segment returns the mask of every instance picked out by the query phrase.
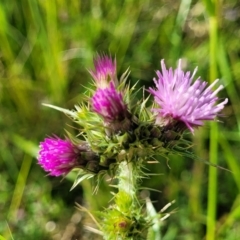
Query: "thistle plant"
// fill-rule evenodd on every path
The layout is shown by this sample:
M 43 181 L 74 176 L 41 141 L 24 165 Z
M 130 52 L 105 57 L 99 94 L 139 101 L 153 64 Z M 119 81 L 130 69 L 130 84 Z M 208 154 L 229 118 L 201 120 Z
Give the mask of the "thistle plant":
M 79 126 L 77 137 L 69 135 L 64 141 L 57 137 L 47 138 L 41 143 L 38 158 L 38 162 L 49 175 L 56 176 L 64 176 L 73 170 L 78 170 L 78 175 L 73 186 L 75 187 L 84 180 L 91 178 L 100 179 L 103 175 L 108 174 L 114 179 L 117 190 L 109 207 L 99 214 L 100 222 L 99 227 L 104 239 L 145 239 L 150 236 L 151 231 L 156 219 L 146 211 L 144 202 L 139 197 L 139 190 L 142 183 L 142 179 L 148 176 L 146 172 L 148 161 L 159 155 L 167 157 L 168 154 L 176 154 L 188 157 L 195 157 L 189 149 L 190 143 L 184 137 L 184 132 L 188 130 L 193 133 L 195 128 L 202 126 L 206 120 L 214 120 L 227 103 L 227 99 L 221 100 L 216 96 L 223 87 L 221 84 L 215 91 L 213 87 L 217 84 L 217 80 L 211 85 L 199 78 L 194 81 L 196 70 L 192 73 L 182 71 L 180 59 L 176 69 L 167 69 L 163 60 L 161 61 L 162 71 L 157 71 L 154 80 L 155 86 L 147 90 L 149 96 L 145 99 L 137 99 L 136 85 L 130 87 L 127 81 L 129 73 L 128 69 L 118 80 L 117 75 L 117 60 L 105 55 L 98 55 L 94 60 L 94 70 L 88 70 L 93 79 L 95 88 L 91 92 L 87 102 L 80 103 L 73 111 L 50 105 L 46 105 L 69 115 Z

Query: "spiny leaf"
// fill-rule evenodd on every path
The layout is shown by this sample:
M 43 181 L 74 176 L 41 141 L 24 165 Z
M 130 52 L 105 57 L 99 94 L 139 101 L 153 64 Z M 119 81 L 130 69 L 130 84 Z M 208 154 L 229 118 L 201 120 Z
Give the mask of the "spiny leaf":
M 79 184 L 84 180 L 87 179 L 89 179 L 95 176 L 94 174 L 84 172 L 83 170 L 80 170 L 80 172 L 75 181 L 73 184 L 73 185 L 70 190 L 71 191 Z
M 160 226 L 159 215 L 156 211 L 151 201 L 147 197 L 146 202 L 146 206 L 147 212 L 150 217 L 152 220 L 153 225 L 149 228 L 147 239 L 150 240 L 161 240 L 160 230 Z
M 76 117 L 76 113 L 70 110 L 59 107 L 49 104 L 45 104 L 43 103 L 42 105 L 49 107 L 62 112 L 73 117 Z

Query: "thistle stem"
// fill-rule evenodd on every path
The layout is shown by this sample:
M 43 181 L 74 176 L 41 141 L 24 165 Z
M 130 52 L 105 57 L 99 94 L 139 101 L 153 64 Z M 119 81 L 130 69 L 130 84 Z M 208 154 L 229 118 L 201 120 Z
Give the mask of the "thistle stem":
M 142 205 L 138 199 L 138 191 L 140 183 L 139 182 L 143 173 L 141 170 L 141 161 L 133 161 L 129 162 L 123 161 L 119 163 L 117 178 L 119 179 L 117 187 L 119 189 L 114 198 L 115 202 L 105 213 L 105 225 L 103 230 L 105 234 L 105 239 L 112 240 L 110 239 L 125 240 L 135 240 L 146 239 L 147 230 L 149 225 L 146 219 L 146 215 L 142 211 Z
M 119 164 L 119 174 L 118 176 L 119 180 L 118 187 L 119 193 L 117 194 L 121 194 L 121 192 L 123 192 L 127 193 L 132 200 L 133 202 L 135 198 L 136 200 L 136 189 L 138 184 L 137 181 L 137 176 L 132 173 L 137 173 L 136 169 L 135 168 L 134 163 L 124 161 Z

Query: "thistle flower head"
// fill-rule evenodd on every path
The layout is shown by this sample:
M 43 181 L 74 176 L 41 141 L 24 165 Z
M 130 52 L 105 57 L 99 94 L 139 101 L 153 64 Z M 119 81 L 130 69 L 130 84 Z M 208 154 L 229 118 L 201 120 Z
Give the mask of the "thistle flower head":
M 211 85 L 207 87 L 207 82 L 203 81 L 199 78 L 193 82 L 193 78 L 197 70 L 196 68 L 191 76 L 191 72 L 183 72 L 181 68 L 181 60 L 179 60 L 178 68 L 173 71 L 171 67 L 168 71 L 163 60 L 161 61 L 162 71 L 163 72 L 157 71 L 157 78 L 154 78 L 154 82 L 156 86 L 156 89 L 150 87 L 149 92 L 154 95 L 155 102 L 160 107 L 152 110 L 157 113 L 156 124 L 164 126 L 176 123 L 184 123 L 185 126 L 193 132 L 193 128 L 203 125 L 203 120 L 214 120 L 217 115 L 224 107 L 224 105 L 228 102 L 228 98 L 217 104 L 219 98 L 215 95 L 224 87 L 221 85 L 215 90 L 213 90 L 214 85 L 219 81 L 215 80 Z
M 94 111 L 104 118 L 105 121 L 109 122 L 116 121 L 120 121 L 124 119 L 126 115 L 127 111 L 127 107 L 123 100 L 123 97 L 121 93 L 117 91 L 113 83 L 111 82 L 110 81 L 110 86 L 106 88 L 99 88 L 95 93 L 92 98 L 92 106 Z
M 95 81 L 97 88 L 103 88 L 108 87 L 110 82 L 112 82 L 116 85 L 117 85 L 116 68 L 116 59 L 113 60 L 110 56 L 104 55 L 97 55 L 95 59 L 94 60 L 94 65 L 95 69 L 89 71 L 91 75 Z
M 75 167 L 78 165 L 78 159 L 80 155 L 80 151 L 69 139 L 63 140 L 57 137 L 53 138 L 54 137 L 50 138 L 46 138 L 43 142 L 40 143 L 40 149 L 38 157 L 38 162 L 46 172 L 49 172 L 49 175 L 54 176 L 66 175 L 69 172 Z

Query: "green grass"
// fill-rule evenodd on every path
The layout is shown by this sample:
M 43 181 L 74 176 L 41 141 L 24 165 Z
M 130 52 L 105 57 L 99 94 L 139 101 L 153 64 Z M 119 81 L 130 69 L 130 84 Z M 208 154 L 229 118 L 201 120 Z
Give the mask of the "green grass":
M 61 239 L 76 212 L 74 205 L 76 201 L 86 206 L 88 202 L 95 209 L 102 209 L 110 199 L 104 184 L 95 197 L 91 195 L 91 183 L 86 183 L 69 193 L 72 182 L 71 176 L 64 180 L 47 177 L 36 163 L 37 146 L 42 139 L 50 134 L 65 135 L 64 128 L 73 133 L 77 130 L 72 128 L 69 119 L 59 112 L 44 107 L 40 103 L 48 103 L 71 109 L 80 102 L 84 92 L 84 86 L 90 86 L 91 79 L 86 69 L 92 68 L 92 59 L 96 52 L 110 52 L 117 57 L 119 75 L 130 66 L 131 73 L 130 80 L 133 85 L 139 79 L 139 85 L 150 86 L 156 70 L 160 68 L 160 59 L 164 58 L 167 65 L 175 67 L 178 59 L 182 58 L 187 70 L 192 70 L 198 65 L 198 75 L 211 82 L 218 77 L 226 89 L 220 93 L 222 98 L 229 97 L 229 103 L 217 124 L 206 124 L 203 128 L 196 131 L 193 137 L 194 150 L 198 156 L 230 169 L 232 173 L 225 172 L 190 159 L 171 157 L 170 170 L 163 159 L 160 164 L 148 167 L 153 171 L 165 174 L 145 182 L 146 186 L 160 190 L 162 194 L 151 192 L 151 199 L 156 201 L 155 205 L 158 211 L 169 202 L 177 200 L 169 211 L 175 208 L 179 209 L 163 222 L 161 235 L 163 240 L 180 239 L 205 239 L 236 240 L 240 231 L 240 183 L 239 179 L 240 169 L 239 154 L 240 112 L 239 107 L 240 75 L 239 54 L 240 50 L 239 37 L 239 15 L 235 12 L 240 6 L 236 1 L 192 1 L 188 0 L 176 1 L 136 0 L 114 1 L 78 1 L 54 0 L 50 1 L 30 0 L 11 1 L 4 0 L 0 2 L 0 127 L 1 134 L 0 143 L 0 238 L 11 239 Z M 92 237 L 81 227 L 90 221 L 84 214 L 81 221 L 76 226 L 75 236 Z M 53 229 L 49 228 L 49 222 L 55 224 Z

